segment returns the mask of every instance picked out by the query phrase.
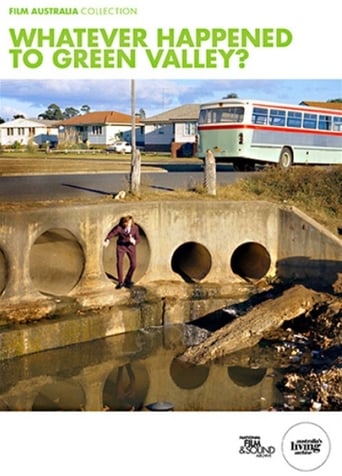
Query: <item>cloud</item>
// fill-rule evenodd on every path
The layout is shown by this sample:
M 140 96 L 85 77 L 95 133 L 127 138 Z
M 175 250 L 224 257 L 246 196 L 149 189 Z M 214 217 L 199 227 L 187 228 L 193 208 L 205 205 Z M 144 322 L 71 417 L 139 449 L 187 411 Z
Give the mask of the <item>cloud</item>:
M 144 109 L 148 117 L 183 104 L 192 103 L 200 103 L 217 100 L 233 92 L 242 98 L 252 98 L 297 104 L 303 100 L 317 100 L 324 101 L 342 96 L 341 81 L 335 80 L 219 80 L 135 80 L 136 93 L 136 110 Z M 74 107 L 79 110 L 84 104 L 90 106 L 91 110 L 115 110 L 129 114 L 131 110 L 131 80 L 78 80 L 4 80 L 0 82 L 1 92 L 1 102 L 0 117 L 11 118 L 14 114 L 21 113 L 29 117 L 36 117 L 47 109 L 50 104 L 57 103 L 63 111 L 66 107 Z

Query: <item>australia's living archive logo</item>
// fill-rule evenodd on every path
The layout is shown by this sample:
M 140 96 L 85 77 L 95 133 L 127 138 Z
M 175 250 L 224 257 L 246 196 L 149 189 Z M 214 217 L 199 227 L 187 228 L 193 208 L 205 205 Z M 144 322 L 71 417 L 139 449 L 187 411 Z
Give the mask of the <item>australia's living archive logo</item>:
M 317 469 L 325 463 L 330 453 L 330 441 L 327 434 L 319 425 L 309 422 L 302 422 L 291 427 L 285 434 L 282 440 L 282 452 L 285 459 L 290 466 L 300 471 L 312 471 Z
M 240 440 L 243 440 L 243 444 L 240 446 L 239 453 L 247 455 L 253 455 L 257 457 L 271 457 L 275 451 L 275 446 L 269 446 L 262 444 L 260 436 L 240 436 Z

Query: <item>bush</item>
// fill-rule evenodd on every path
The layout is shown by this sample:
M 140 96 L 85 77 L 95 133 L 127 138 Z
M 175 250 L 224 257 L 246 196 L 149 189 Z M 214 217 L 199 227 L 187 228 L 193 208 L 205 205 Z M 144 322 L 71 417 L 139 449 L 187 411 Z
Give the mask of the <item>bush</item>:
M 342 166 L 331 166 L 327 167 L 294 167 L 285 172 L 276 168 L 269 168 L 243 181 L 242 186 L 247 191 L 255 194 L 262 198 L 292 203 L 299 207 L 303 207 L 307 210 L 321 210 L 331 216 L 342 216 Z

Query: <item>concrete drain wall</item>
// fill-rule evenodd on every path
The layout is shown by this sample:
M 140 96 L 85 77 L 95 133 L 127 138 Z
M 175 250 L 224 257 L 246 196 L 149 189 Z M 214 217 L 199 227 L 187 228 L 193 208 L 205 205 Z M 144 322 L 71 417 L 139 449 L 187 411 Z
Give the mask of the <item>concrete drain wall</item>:
M 110 306 L 118 310 L 106 322 L 98 320 L 97 327 L 77 330 L 84 342 L 92 336 L 97 328 L 96 338 L 138 328 L 148 314 L 147 321 L 155 325 L 164 322 L 176 322 L 193 320 L 224 306 L 237 288 L 262 278 L 305 279 L 313 277 L 331 287 L 342 275 L 342 241 L 297 210 L 265 202 L 210 202 L 140 202 L 120 203 L 106 201 L 100 204 L 74 206 L 20 207 L 14 211 L 0 210 L 0 322 L 19 322 L 39 319 L 59 313 L 59 302 L 69 300 L 77 310 L 91 310 Z M 115 290 L 116 279 L 115 238 L 107 249 L 103 247 L 104 238 L 123 215 L 132 214 L 140 229 L 142 240 L 137 249 L 138 266 L 133 279 L 137 285 L 131 290 Z M 157 304 L 155 312 L 149 303 L 167 299 L 165 305 Z M 123 317 L 128 313 L 141 313 L 127 322 Z M 209 287 L 215 286 L 215 303 Z M 180 306 L 180 301 L 188 304 Z
M 292 276 L 301 277 L 309 273 L 331 282 L 341 269 L 341 241 L 299 212 L 264 202 L 202 202 L 168 203 L 105 203 L 100 205 L 71 207 L 55 207 L 32 209 L 15 213 L 0 211 L 2 223 L 0 235 L 0 304 L 21 303 L 38 295 L 72 296 L 111 287 L 116 278 L 115 238 L 108 248 L 103 248 L 103 239 L 123 214 L 131 213 L 139 226 L 142 240 L 138 247 L 138 265 L 134 277 L 135 282 L 143 286 L 155 281 L 210 282 L 225 284 L 247 280 L 258 280 L 268 275 Z

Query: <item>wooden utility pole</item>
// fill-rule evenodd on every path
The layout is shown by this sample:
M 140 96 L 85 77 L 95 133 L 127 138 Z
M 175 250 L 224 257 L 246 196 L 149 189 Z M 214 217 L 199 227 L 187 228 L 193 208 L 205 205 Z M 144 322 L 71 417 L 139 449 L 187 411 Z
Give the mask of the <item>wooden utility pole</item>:
M 132 128 L 131 136 L 131 140 L 132 150 L 131 157 L 130 180 L 130 192 L 135 195 L 139 194 L 140 190 L 141 172 L 141 158 L 140 151 L 136 147 L 136 115 L 135 117 L 136 104 L 135 79 L 131 80 L 131 130 Z
M 204 186 L 206 190 L 206 192 L 210 195 L 216 195 L 216 163 L 215 158 L 211 150 L 207 150 L 205 158 L 204 171 Z

